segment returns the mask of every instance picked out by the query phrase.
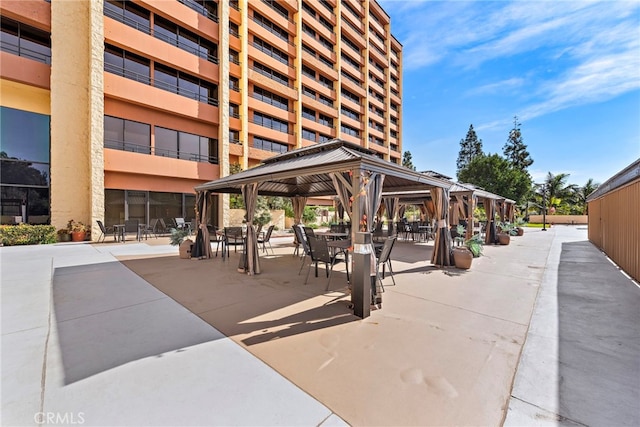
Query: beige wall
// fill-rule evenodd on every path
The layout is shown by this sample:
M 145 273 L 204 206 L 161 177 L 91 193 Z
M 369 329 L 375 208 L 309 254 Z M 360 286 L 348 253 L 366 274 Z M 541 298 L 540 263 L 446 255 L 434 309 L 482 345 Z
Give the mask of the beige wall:
M 70 218 L 92 225 L 92 235 L 95 240 L 99 234 L 96 220 L 104 218 L 104 207 L 103 114 L 104 110 L 103 91 L 103 61 L 104 31 L 103 2 L 99 0 L 81 1 L 64 1 L 54 0 L 51 5 L 52 53 L 51 83 L 51 111 L 55 112 L 51 118 L 51 223 L 58 228 L 64 227 Z
M 588 224 L 588 217 L 585 215 L 546 215 L 546 224 Z M 543 215 L 529 215 L 529 222 L 534 223 L 542 223 L 543 219 Z
M 629 184 L 605 194 L 601 197 L 588 203 L 589 215 L 588 237 L 593 244 L 602 250 L 627 273 L 637 281 L 640 281 L 640 199 L 640 178 Z

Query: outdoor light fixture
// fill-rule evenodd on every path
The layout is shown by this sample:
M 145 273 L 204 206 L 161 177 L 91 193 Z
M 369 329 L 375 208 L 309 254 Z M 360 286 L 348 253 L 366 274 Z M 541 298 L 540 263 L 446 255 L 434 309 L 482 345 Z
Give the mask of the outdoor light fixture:
M 546 186 L 543 182 L 543 184 L 534 184 L 537 186 L 541 186 L 542 188 L 543 205 L 542 206 L 543 226 L 541 231 L 546 231 Z

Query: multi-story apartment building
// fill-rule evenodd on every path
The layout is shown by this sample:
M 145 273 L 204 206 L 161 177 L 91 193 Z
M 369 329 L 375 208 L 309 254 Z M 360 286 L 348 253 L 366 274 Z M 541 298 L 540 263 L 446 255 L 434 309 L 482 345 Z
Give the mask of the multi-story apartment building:
M 402 46 L 390 33 L 390 18 L 374 0 L 166 0 L 6 1 L 0 2 L 2 21 L 0 51 L 0 96 L 2 143 L 2 222 L 51 223 L 62 228 L 71 217 L 95 225 L 99 218 L 112 225 L 134 217 L 145 223 L 151 218 L 193 217 L 194 186 L 229 174 L 233 163 L 248 169 L 272 155 L 338 137 L 371 148 L 380 158 L 401 163 Z M 221 195 L 212 214 L 212 224 L 223 224 L 226 199 Z

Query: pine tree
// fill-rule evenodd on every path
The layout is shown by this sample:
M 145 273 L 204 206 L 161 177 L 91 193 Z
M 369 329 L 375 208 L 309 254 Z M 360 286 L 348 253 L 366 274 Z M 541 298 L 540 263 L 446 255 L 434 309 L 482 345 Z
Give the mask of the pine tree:
M 471 123 L 465 139 L 460 139 L 460 149 L 456 165 L 457 165 L 457 175 L 459 176 L 461 171 L 466 168 L 473 159 L 483 154 L 482 145 L 482 140 L 477 138 L 477 136 L 472 124 Z
M 410 152 L 411 151 L 405 151 L 403 154 L 402 166 L 403 166 L 410 169 L 415 171 L 416 169 L 412 162 L 412 156 Z
M 533 162 L 528 151 L 526 146 L 523 141 L 522 135 L 518 121 L 517 116 L 514 116 L 514 127 L 509 133 L 508 139 L 503 148 L 503 153 L 505 157 L 514 168 L 525 172 L 527 169 Z

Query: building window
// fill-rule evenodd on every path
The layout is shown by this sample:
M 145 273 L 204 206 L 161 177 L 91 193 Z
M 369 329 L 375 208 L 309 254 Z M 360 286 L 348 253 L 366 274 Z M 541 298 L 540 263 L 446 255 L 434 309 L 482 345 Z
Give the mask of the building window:
M 303 107 L 302 112 L 302 116 L 307 119 L 314 121 L 316 120 L 316 111 L 306 107 Z
M 276 142 L 269 139 L 264 138 L 255 136 L 253 138 L 253 144 L 254 148 L 262 149 L 262 150 L 274 152 L 279 153 L 284 153 L 288 151 L 288 145 Z
M 231 49 L 229 51 L 229 61 L 235 64 L 239 65 L 240 63 L 239 56 L 239 52 Z
M 238 78 L 231 76 L 229 78 L 229 88 L 234 91 L 237 92 L 239 92 L 240 91 L 239 80 Z
M 48 224 L 50 216 L 50 159 L 49 155 L 50 147 L 50 116 L 0 106 L 0 180 L 0 223 L 5 224 L 25 223 L 34 224 Z
M 253 20 L 261 26 L 279 38 L 289 43 L 289 35 L 287 31 L 278 26 L 267 18 L 255 11 L 253 13 Z
M 230 117 L 236 118 L 240 118 L 240 114 L 239 105 L 231 103 L 229 105 L 229 113 Z
M 360 97 L 346 89 L 342 88 L 341 91 L 342 96 L 359 105 L 360 105 Z
M 302 65 L 302 74 L 315 80 L 316 76 L 316 72 L 311 67 L 304 65 Z
M 332 138 L 331 136 L 322 134 L 323 133 L 319 133 L 318 136 L 319 136 L 318 141 L 320 143 L 322 143 L 328 141 Z
M 288 21 L 289 19 L 289 14 L 288 10 L 279 4 L 278 4 L 277 0 L 261 0 L 268 5 L 274 10 Z
M 289 66 L 289 59 L 288 55 L 279 49 L 276 48 L 271 45 L 263 40 L 259 38 L 254 36 L 253 46 L 264 53 L 282 63 Z
M 149 124 L 142 123 L 115 117 L 104 115 L 104 144 L 105 148 L 120 150 L 146 154 L 151 154 L 151 128 Z
M 198 101 L 207 103 L 216 106 L 218 105 L 218 96 L 217 85 L 197 78 L 186 73 L 155 63 L 154 76 L 155 87 L 175 93 Z
M 51 47 L 50 34 L 40 30 L 7 18 L 2 15 L 0 23 L 1 32 L 0 39 L 0 50 L 16 55 L 47 64 L 51 65 Z
M 154 154 L 160 156 L 176 158 L 185 160 L 217 164 L 218 143 L 217 139 L 197 135 L 185 132 L 154 126 L 155 140 Z
M 316 140 L 316 136 L 315 132 L 304 128 L 302 128 L 302 138 L 308 140 L 315 142 Z
M 229 23 L 229 34 L 233 35 L 235 37 L 239 38 L 239 27 L 236 23 L 230 22 Z
M 281 109 L 288 111 L 289 107 L 288 100 L 285 98 L 278 95 L 272 93 L 259 87 L 254 87 L 253 97 L 259 100 L 267 103 Z
M 217 45 L 205 38 L 197 35 L 169 21 L 158 16 L 154 16 L 154 37 L 160 39 L 177 47 L 200 57 L 212 63 L 218 63 L 218 56 Z
M 321 85 L 330 89 L 333 90 L 333 80 L 330 79 L 322 75 L 319 75 L 319 78 L 318 83 L 322 84 Z
M 341 109 L 342 114 L 350 118 L 355 120 L 360 121 L 360 114 L 346 107 L 342 106 Z
M 271 68 L 254 61 L 253 69 L 259 73 L 275 81 L 284 85 L 289 86 L 289 81 L 288 77 L 283 74 L 273 70 Z
M 360 131 L 347 125 L 342 124 L 341 127 L 341 132 L 348 135 L 360 138 Z
M 104 15 L 108 17 L 116 20 L 147 34 L 151 34 L 150 27 L 150 12 L 146 9 L 141 7 L 130 1 L 105 0 L 104 3 Z
M 241 143 L 240 139 L 240 132 L 236 130 L 229 130 L 229 139 L 230 143 L 239 144 Z
M 325 95 L 319 94 L 319 96 L 318 101 L 325 105 L 333 107 L 333 100 Z
M 104 67 L 105 71 L 149 85 L 151 81 L 149 76 L 150 72 L 150 60 L 115 47 L 109 45 L 105 45 L 104 58 Z
M 259 125 L 282 132 L 287 133 L 289 132 L 288 122 L 257 112 L 254 112 L 253 117 L 253 122 Z
M 217 2 L 210 0 L 177 0 L 181 3 L 185 5 L 200 14 L 210 19 L 215 22 L 218 22 L 218 15 Z
M 321 113 L 320 112 L 318 119 L 318 123 L 329 127 L 333 127 L 333 118 L 327 116 Z

